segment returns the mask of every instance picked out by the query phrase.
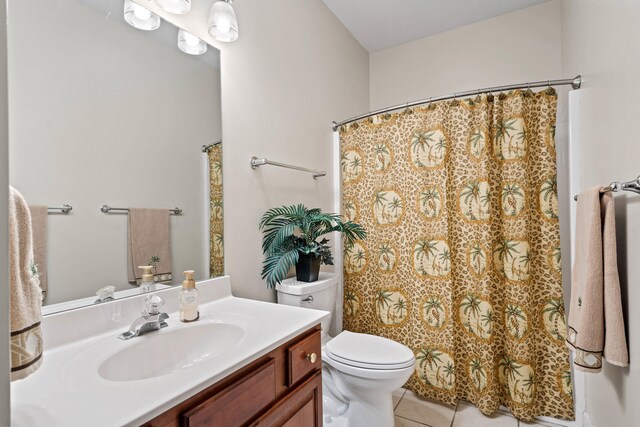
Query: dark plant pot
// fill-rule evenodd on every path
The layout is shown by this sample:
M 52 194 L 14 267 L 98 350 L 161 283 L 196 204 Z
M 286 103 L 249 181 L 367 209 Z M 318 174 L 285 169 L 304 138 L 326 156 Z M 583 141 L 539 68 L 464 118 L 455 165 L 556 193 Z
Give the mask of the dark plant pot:
M 320 268 L 321 258 L 315 254 L 310 254 L 300 253 L 298 261 L 296 265 L 296 277 L 298 281 L 309 282 L 313 282 L 318 280 L 319 272 Z

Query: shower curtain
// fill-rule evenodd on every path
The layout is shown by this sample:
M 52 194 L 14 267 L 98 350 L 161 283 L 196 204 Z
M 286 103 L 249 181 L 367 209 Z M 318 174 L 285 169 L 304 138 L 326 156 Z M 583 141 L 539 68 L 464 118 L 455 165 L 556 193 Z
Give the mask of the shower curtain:
M 471 401 L 486 415 L 495 412 L 502 403 L 524 421 L 540 415 L 569 419 L 574 417 L 571 375 L 568 352 L 564 344 L 566 332 L 561 277 L 561 262 L 554 138 L 557 97 L 552 87 L 536 94 L 530 90 L 429 104 L 425 107 L 376 116 L 368 120 L 341 127 L 341 169 L 343 181 L 343 216 L 364 226 L 369 234 L 367 239 L 345 247 L 344 266 L 345 278 L 344 325 L 347 330 L 384 336 L 409 346 L 416 356 L 416 369 L 407 386 L 417 394 L 453 405 L 459 398 Z
M 222 196 L 223 192 L 222 185 L 222 143 L 211 146 L 208 152 L 209 168 L 209 199 L 210 205 L 209 214 L 210 260 L 210 266 L 209 277 L 216 277 L 224 275 L 224 258 L 223 235 L 223 200 Z

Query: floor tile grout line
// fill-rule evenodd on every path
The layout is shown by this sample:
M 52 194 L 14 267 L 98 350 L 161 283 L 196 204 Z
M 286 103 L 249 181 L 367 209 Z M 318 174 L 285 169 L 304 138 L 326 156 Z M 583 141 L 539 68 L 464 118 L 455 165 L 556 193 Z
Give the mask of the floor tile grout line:
M 456 403 L 456 408 L 454 412 L 453 417 L 452 416 L 450 427 L 453 427 L 454 422 L 458 411 L 459 405 L 460 404 L 458 400 Z
M 404 391 L 398 400 L 394 407 L 394 415 L 397 408 L 404 397 L 407 391 L 407 389 L 404 389 Z
M 398 415 L 394 415 L 394 416 L 405 420 L 410 421 L 413 423 L 420 424 L 418 425 L 429 427 L 433 427 L 431 426 L 415 420 Z

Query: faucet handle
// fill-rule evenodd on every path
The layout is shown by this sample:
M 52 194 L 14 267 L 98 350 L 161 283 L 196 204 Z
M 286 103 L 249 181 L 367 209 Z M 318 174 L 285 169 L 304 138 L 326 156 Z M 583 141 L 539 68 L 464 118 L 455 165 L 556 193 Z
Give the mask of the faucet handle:
M 146 306 L 146 310 L 147 314 L 151 315 L 155 315 L 159 314 L 158 308 L 165 303 L 164 299 L 158 295 L 154 294 L 147 296 L 145 300 Z

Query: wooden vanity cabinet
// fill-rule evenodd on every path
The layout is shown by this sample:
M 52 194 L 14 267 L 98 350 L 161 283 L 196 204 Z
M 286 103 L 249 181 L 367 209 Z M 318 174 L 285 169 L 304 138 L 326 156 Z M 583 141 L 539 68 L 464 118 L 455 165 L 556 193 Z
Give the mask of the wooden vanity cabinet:
M 146 427 L 238 427 L 242 426 L 279 427 L 322 427 L 322 375 L 320 333 L 319 325 L 293 339 L 162 414 L 142 425 Z

